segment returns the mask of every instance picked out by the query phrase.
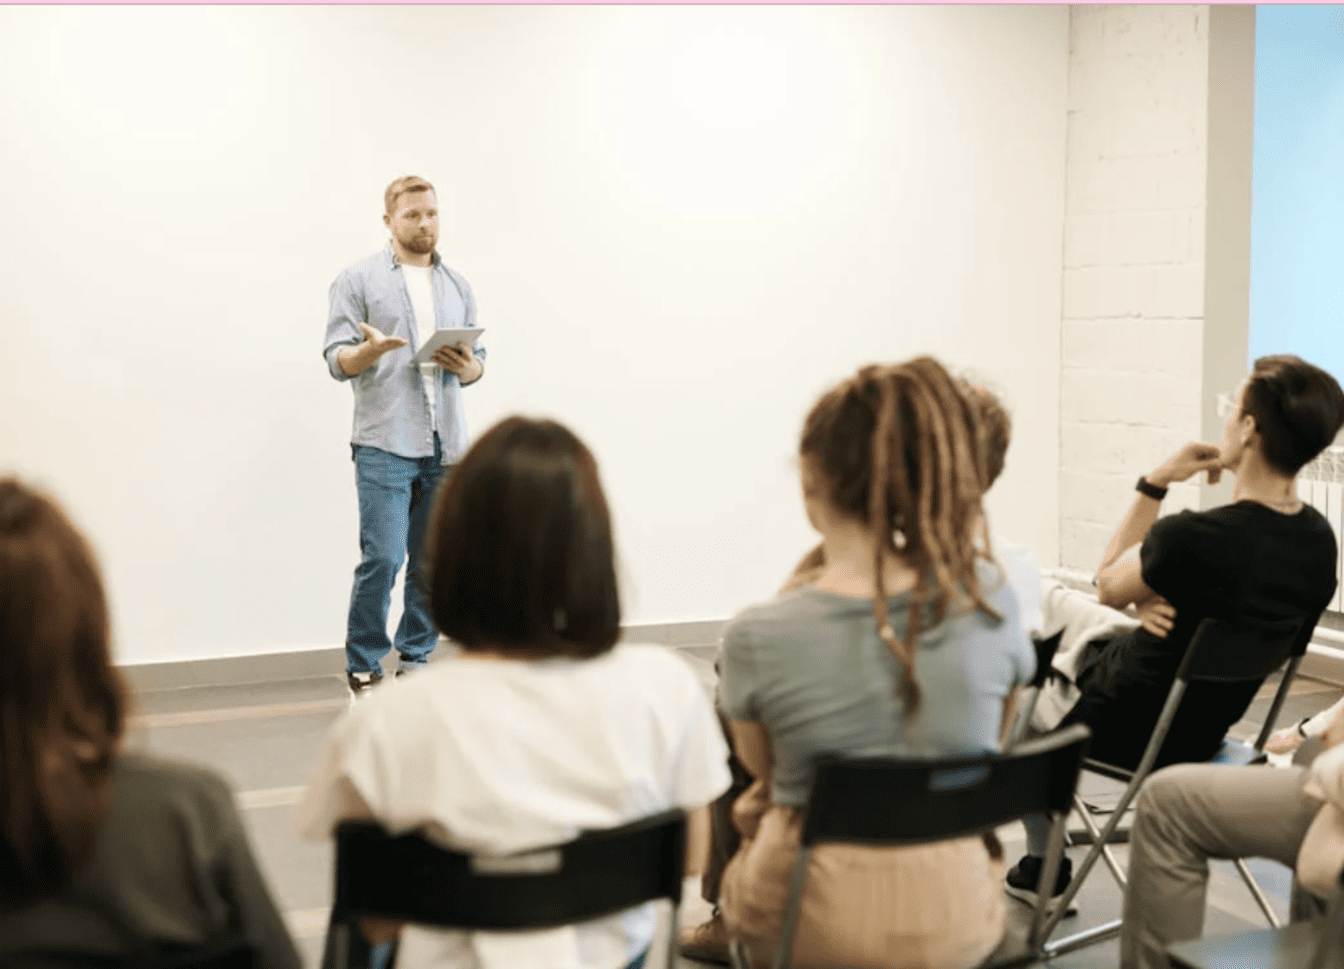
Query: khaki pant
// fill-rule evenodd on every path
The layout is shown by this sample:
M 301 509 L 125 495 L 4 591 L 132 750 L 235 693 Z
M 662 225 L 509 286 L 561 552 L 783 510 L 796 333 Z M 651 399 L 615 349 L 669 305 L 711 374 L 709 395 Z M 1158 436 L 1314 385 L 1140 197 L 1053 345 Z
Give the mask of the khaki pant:
M 1268 858 L 1293 867 L 1304 836 L 1322 804 L 1301 791 L 1306 772 L 1303 768 L 1235 767 L 1187 764 L 1170 767 L 1153 774 L 1142 787 L 1130 839 L 1130 855 L 1121 940 L 1121 969 L 1168 969 L 1165 949 L 1172 943 L 1200 937 L 1203 932 L 1209 859 Z M 1294 887 L 1291 913 L 1294 920 L 1314 915 L 1320 905 L 1314 896 Z
M 1002 939 L 1005 916 L 1002 861 L 992 859 L 979 837 L 912 847 L 880 848 L 838 844 L 821 845 L 812 852 L 791 964 L 798 969 L 966 969 L 982 963 Z M 734 821 L 743 843 L 723 874 L 721 903 L 728 930 L 744 942 L 754 967 L 768 967 L 772 961 L 793 865 L 800 845 L 802 811 L 769 804 L 767 785 L 756 781 L 734 806 Z

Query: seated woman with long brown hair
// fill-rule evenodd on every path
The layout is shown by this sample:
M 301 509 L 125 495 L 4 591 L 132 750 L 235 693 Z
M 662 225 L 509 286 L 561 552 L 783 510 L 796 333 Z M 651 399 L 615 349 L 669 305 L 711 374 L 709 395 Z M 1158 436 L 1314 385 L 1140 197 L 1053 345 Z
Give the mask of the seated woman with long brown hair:
M 692 812 L 691 843 L 701 842 L 707 823 L 705 807 L 728 786 L 727 751 L 708 694 L 686 662 L 664 647 L 619 643 L 620 610 L 609 512 L 591 453 L 573 433 L 554 421 L 511 417 L 481 436 L 440 489 L 428 536 L 428 592 L 435 623 L 462 651 L 394 683 L 377 687 L 332 729 L 299 816 L 306 834 L 322 839 L 345 819 L 376 819 L 396 835 L 414 829 L 457 850 L 489 855 L 509 854 L 568 841 L 584 830 L 610 828 L 678 806 Z M 575 927 L 539 933 L 475 933 L 408 927 L 401 934 L 398 968 L 536 966 L 630 969 L 640 966 L 654 933 L 654 909 L 647 905 Z M 365 927 L 371 941 L 383 942 L 401 929 L 384 923 Z
M 121 751 L 127 704 L 125 685 L 110 660 L 108 611 L 99 570 L 88 543 L 53 500 L 12 478 L 0 480 L 0 699 L 0 964 L 7 969 L 46 969 L 101 955 L 134 965 L 155 956 L 208 945 L 251 944 L 263 969 L 298 969 L 300 960 L 259 872 L 227 785 L 207 769 Z
M 803 494 L 809 520 L 823 538 L 823 567 L 810 581 L 738 616 L 725 631 L 721 695 L 738 757 L 755 780 L 733 809 L 743 842 L 723 875 L 720 904 L 728 930 L 744 942 L 755 966 L 771 963 L 815 758 L 822 754 L 939 757 L 997 750 L 1008 696 L 1034 672 L 1034 654 L 1018 616 L 1016 597 L 992 560 L 981 509 L 983 445 L 976 409 L 939 362 L 924 356 L 896 366 L 868 367 L 821 398 L 805 421 L 800 448 Z M 813 855 L 792 960 L 799 967 L 923 967 L 961 969 L 978 964 L 1000 942 L 1004 921 L 1001 853 L 992 839 L 971 838 L 919 847 L 889 848 L 824 845 Z

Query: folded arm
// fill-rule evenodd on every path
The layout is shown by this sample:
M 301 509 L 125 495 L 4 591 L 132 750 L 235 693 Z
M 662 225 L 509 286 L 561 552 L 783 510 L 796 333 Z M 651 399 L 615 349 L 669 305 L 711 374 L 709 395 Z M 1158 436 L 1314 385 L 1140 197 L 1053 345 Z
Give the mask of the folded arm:
M 1102 604 L 1119 609 L 1148 602 L 1157 594 L 1143 579 L 1139 555 L 1140 546 L 1160 513 L 1161 501 L 1140 492 L 1136 496 L 1128 512 L 1107 546 L 1097 573 L 1098 598 Z M 1201 471 L 1207 472 L 1210 483 L 1216 483 L 1222 471 L 1220 450 L 1215 446 L 1193 441 L 1183 447 L 1153 472 L 1145 476 L 1146 481 L 1157 488 L 1166 489 L 1172 484 L 1184 481 Z

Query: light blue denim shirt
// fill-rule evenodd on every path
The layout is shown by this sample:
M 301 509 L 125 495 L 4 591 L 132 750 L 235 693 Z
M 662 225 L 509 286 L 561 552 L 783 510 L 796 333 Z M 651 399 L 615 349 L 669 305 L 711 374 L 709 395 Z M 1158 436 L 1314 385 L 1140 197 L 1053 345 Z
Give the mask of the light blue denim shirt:
M 386 249 L 342 271 L 331 286 L 323 354 L 334 379 L 352 381 L 355 401 L 351 443 L 371 446 L 409 459 L 433 456 L 433 431 L 438 430 L 443 464 L 455 464 L 465 452 L 469 442 L 461 395 L 461 384 L 456 374 L 440 368 L 435 382 L 437 427 L 432 426 L 429 403 L 419 367 L 411 359 L 421 342 L 400 264 L 390 243 Z M 436 251 L 432 256 L 432 283 L 436 329 L 475 326 L 477 313 L 476 300 L 466 280 L 445 265 Z M 363 343 L 362 321 L 408 344 L 385 354 L 373 365 L 353 378 L 344 373 L 337 359 L 341 349 Z M 473 346 L 475 356 L 483 362 L 487 354 L 479 339 Z

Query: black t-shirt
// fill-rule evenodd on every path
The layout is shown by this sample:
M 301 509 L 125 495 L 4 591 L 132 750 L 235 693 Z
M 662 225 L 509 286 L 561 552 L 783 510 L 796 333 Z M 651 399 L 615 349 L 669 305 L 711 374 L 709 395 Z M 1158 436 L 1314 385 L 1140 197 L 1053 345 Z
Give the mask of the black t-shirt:
M 1140 554 L 1142 577 L 1148 586 L 1166 598 L 1176 610 L 1175 628 L 1162 640 L 1140 628 L 1111 640 L 1079 677 L 1080 699 L 1065 721 L 1087 723 L 1094 731 L 1089 755 L 1123 766 L 1137 765 L 1186 649 L 1200 621 L 1207 617 L 1269 621 L 1304 617 L 1302 636 L 1307 639 L 1335 590 L 1337 552 L 1335 537 L 1326 519 L 1310 505 L 1288 516 L 1257 502 L 1243 501 L 1204 512 L 1183 511 L 1158 520 L 1145 537 Z M 1204 760 L 1216 753 L 1229 727 L 1241 718 L 1259 686 L 1194 683 L 1186 693 L 1158 759 L 1158 764 Z

